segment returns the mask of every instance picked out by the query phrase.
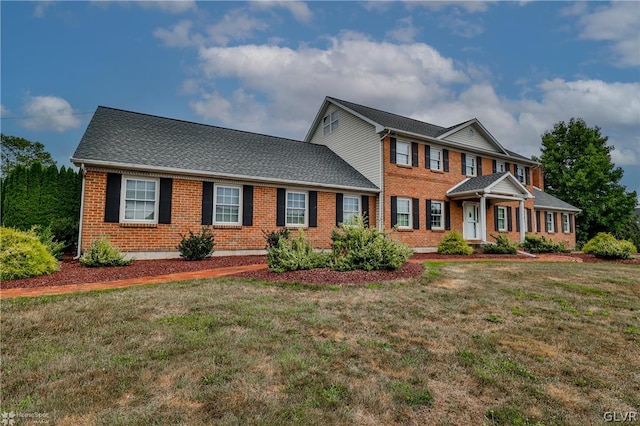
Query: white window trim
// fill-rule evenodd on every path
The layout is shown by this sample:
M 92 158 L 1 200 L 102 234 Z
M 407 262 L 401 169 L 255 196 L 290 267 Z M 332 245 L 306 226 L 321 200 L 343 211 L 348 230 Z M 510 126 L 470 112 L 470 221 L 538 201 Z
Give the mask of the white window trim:
M 552 212 L 546 211 L 545 212 L 545 232 L 550 233 L 555 233 L 555 229 L 554 216 Z M 548 226 L 550 223 L 550 227 L 551 229 L 550 230 Z M 550 221 L 547 219 L 550 218 Z
M 508 211 L 507 207 L 503 206 L 498 206 L 498 216 L 497 220 L 498 226 L 498 231 L 507 231 L 508 229 L 508 219 L 507 215 Z M 500 219 L 499 221 L 500 215 L 500 211 L 504 211 L 504 220 L 503 227 L 500 227 Z
M 396 223 L 398 227 L 398 229 L 412 229 L 413 222 L 412 213 L 412 200 L 411 198 L 401 197 L 397 197 L 396 202 Z M 400 203 L 400 201 L 407 201 L 409 206 L 408 213 L 408 225 L 404 226 L 399 225 L 398 214 L 400 214 L 398 207 Z
M 571 219 L 569 213 L 562 213 L 562 227 L 563 233 L 565 233 L 567 234 L 571 232 L 570 229 L 571 229 L 570 222 Z M 566 221 L 565 223 L 565 219 L 566 217 Z M 566 224 L 566 228 L 565 226 Z
M 344 194 L 343 197 L 343 223 L 348 224 L 345 218 L 345 214 L 346 212 L 344 207 L 345 205 L 345 199 L 349 198 L 353 198 L 357 200 L 358 209 L 355 213 L 356 216 L 362 214 L 361 197 L 362 196 L 350 194 Z M 348 212 L 351 213 L 353 212 Z
M 441 148 L 437 148 L 431 147 L 430 150 L 430 162 L 429 167 L 432 171 L 433 170 L 443 171 L 443 151 Z M 433 159 L 433 153 L 435 152 L 439 152 L 440 156 L 439 157 L 438 163 L 438 167 L 434 168 L 432 165 L 434 160 Z
M 468 176 L 476 176 L 477 174 L 477 170 L 476 157 L 472 155 L 466 154 L 465 163 L 465 175 Z M 468 173 L 470 167 L 468 166 L 470 160 L 472 163 L 471 170 L 472 168 L 472 173 Z
M 505 164 L 505 162 L 500 161 L 496 161 L 496 173 L 500 173 L 506 171 Z
M 243 190 L 242 186 L 235 185 L 231 185 L 219 184 L 221 185 L 214 184 L 213 193 L 213 214 L 212 223 L 215 225 L 241 225 L 242 223 L 243 212 L 242 210 L 243 202 L 242 198 L 243 194 Z M 216 221 L 217 192 L 217 188 L 229 188 L 238 189 L 239 191 L 238 219 L 238 221 L 232 222 Z
M 285 194 L 285 227 L 296 228 L 303 228 L 308 227 L 309 209 L 309 196 L 308 191 L 301 191 L 287 190 Z M 303 194 L 305 197 L 305 201 L 304 224 L 292 224 L 287 222 L 288 214 L 287 214 L 289 209 L 288 204 L 288 198 L 289 194 Z
M 434 217 L 432 212 L 429 212 L 429 213 L 431 217 L 431 221 L 430 226 L 431 226 L 431 230 L 444 230 L 445 228 L 445 217 L 444 219 L 445 213 L 444 211 L 445 205 L 444 201 L 436 200 L 432 200 L 431 203 L 431 208 L 433 211 L 433 206 L 435 203 L 440 204 L 440 226 L 434 226 L 433 223 L 433 217 Z
M 410 142 L 400 141 L 396 141 L 396 164 L 411 166 L 412 162 L 412 147 Z M 398 148 L 401 144 L 407 146 L 407 161 L 406 163 L 402 162 L 399 161 L 399 152 Z M 401 155 L 405 155 L 404 153 Z
M 517 165 L 517 175 L 516 177 L 520 183 L 524 184 L 525 182 L 525 169 L 523 166 L 519 165 Z
M 325 136 L 335 132 L 339 129 L 339 110 L 335 110 L 330 112 L 323 117 L 322 122 L 323 136 Z M 333 127 L 333 123 L 337 123 L 334 131 Z M 333 119 L 334 113 L 335 115 L 335 119 Z
M 131 175 L 123 175 L 121 182 L 120 214 L 120 223 L 156 224 L 158 223 L 159 207 L 160 183 L 160 179 L 148 177 Z M 125 219 L 126 201 L 126 184 L 128 180 L 143 181 L 151 181 L 155 182 L 156 186 L 154 204 L 154 220 L 136 219 Z

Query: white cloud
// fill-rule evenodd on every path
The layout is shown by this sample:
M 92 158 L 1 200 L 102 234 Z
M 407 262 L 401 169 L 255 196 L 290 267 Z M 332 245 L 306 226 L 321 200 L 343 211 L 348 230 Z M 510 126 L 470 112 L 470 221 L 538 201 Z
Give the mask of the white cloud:
M 579 22 L 581 28 L 580 39 L 604 41 L 610 43 L 615 63 L 622 67 L 640 66 L 640 39 L 638 29 L 640 25 L 640 8 L 636 1 L 620 1 L 611 3 L 604 7 L 598 7 L 592 12 L 588 12 L 580 17 Z
M 136 3 L 141 7 L 148 9 L 154 9 L 173 14 L 178 14 L 198 9 L 195 0 L 162 0 L 160 1 L 137 1 Z
M 413 42 L 415 38 L 418 34 L 418 30 L 413 24 L 413 20 L 411 16 L 409 16 L 398 20 L 396 28 L 387 32 L 387 36 L 395 40 L 405 43 Z
M 153 35 L 163 41 L 166 46 L 173 47 L 182 47 L 194 45 L 194 40 L 192 40 L 190 33 L 192 26 L 192 22 L 188 20 L 183 20 L 175 25 L 169 30 L 162 28 L 154 29 Z
M 33 130 L 51 131 L 62 132 L 80 126 L 81 122 L 76 116 L 72 115 L 74 112 L 70 104 L 62 98 L 54 96 L 33 96 L 28 99 L 23 107 L 23 111 L 26 118 L 20 122 L 24 127 Z
M 11 115 L 11 111 L 7 108 L 4 105 L 0 104 L 0 116 L 3 117 Z
M 305 23 L 310 21 L 313 15 L 306 3 L 298 1 L 256 1 L 252 3 L 252 7 L 261 9 L 276 8 L 283 8 L 288 10 L 297 21 Z
M 33 14 L 36 17 L 41 18 L 45 17 L 46 13 L 46 11 L 49 7 L 53 6 L 54 2 L 52 1 L 41 1 L 36 4 Z
M 241 40 L 245 40 L 253 37 L 255 31 L 265 31 L 269 28 L 266 23 L 249 15 L 244 11 L 240 9 L 235 9 L 226 14 L 219 22 L 208 27 L 207 31 L 212 41 L 216 44 L 226 46 L 230 41 Z
M 405 2 L 408 8 L 423 7 L 429 9 L 438 11 L 447 8 L 453 8 L 460 11 L 464 11 L 470 13 L 478 13 L 487 11 L 489 4 L 494 2 L 478 1 L 422 1 L 418 2 L 414 1 Z

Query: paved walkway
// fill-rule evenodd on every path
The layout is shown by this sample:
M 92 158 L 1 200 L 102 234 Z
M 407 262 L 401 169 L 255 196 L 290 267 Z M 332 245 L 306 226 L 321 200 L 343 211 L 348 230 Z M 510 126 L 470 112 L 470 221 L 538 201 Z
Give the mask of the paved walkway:
M 0 299 L 19 297 L 32 297 L 63 294 L 78 292 L 119 288 L 142 285 L 194 279 L 209 278 L 232 275 L 248 271 L 252 271 L 267 268 L 267 264 L 254 264 L 250 265 L 235 266 L 188 272 L 184 272 L 147 277 L 142 277 L 112 281 L 54 286 L 48 286 L 29 288 L 16 288 L 0 290 Z

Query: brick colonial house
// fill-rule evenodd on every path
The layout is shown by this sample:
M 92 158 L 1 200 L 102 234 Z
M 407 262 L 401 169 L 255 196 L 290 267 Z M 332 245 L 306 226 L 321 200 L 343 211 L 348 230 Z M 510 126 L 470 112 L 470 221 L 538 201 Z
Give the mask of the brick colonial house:
M 538 163 L 505 149 L 476 119 L 446 128 L 338 99 L 326 97 L 304 141 L 293 140 L 102 107 L 98 108 L 71 160 L 84 171 L 79 252 L 86 250 L 93 241 L 105 234 L 121 250 L 139 258 L 176 257 L 180 233 L 199 230 L 203 225 L 213 227 L 217 254 L 261 253 L 265 246 L 262 231 L 282 227 L 303 228 L 315 247 L 329 247 L 331 228 L 357 214 L 367 215 L 370 225 L 387 230 L 398 227 L 394 237 L 419 251 L 433 250 L 447 230 L 458 229 L 470 243 L 492 242 L 491 234 L 506 233 L 512 241 L 523 241 L 526 232 L 575 245 L 575 216 L 580 210 L 542 191 L 542 169 Z

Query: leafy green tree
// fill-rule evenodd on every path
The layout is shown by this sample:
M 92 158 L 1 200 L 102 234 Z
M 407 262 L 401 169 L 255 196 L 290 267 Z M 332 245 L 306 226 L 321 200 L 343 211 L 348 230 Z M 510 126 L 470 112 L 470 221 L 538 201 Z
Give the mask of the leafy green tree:
M 581 213 L 576 216 L 576 226 L 577 240 L 584 243 L 600 232 L 610 232 L 616 235 L 621 235 L 637 203 L 637 192 L 626 192 L 626 187 L 619 183 L 623 175 L 623 170 L 613 164 L 610 153 L 613 147 L 607 145 L 607 137 L 601 135 L 599 127 L 588 127 L 583 119 L 571 118 L 568 124 L 562 121 L 555 124 L 553 130 L 545 132 L 542 137 L 542 156 L 538 159 L 543 165 L 543 173 L 546 191 L 581 209 Z
M 1 156 L 2 162 L 0 172 L 3 177 L 6 177 L 10 171 L 14 169 L 17 165 L 21 165 L 28 167 L 32 164 L 38 162 L 44 167 L 56 164 L 49 152 L 45 151 L 43 143 L 37 142 L 32 142 L 26 139 L 19 137 L 5 135 L 0 133 L 1 151 Z

